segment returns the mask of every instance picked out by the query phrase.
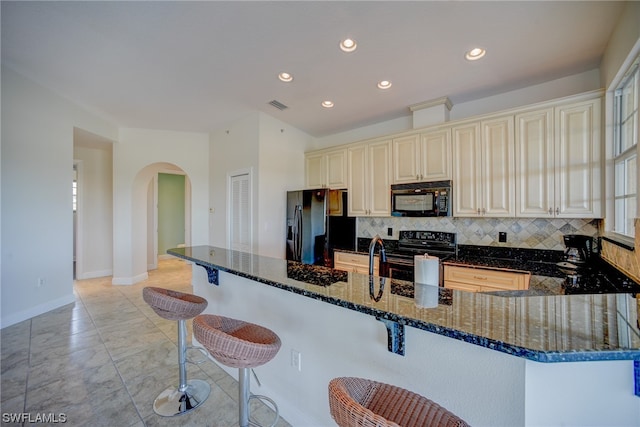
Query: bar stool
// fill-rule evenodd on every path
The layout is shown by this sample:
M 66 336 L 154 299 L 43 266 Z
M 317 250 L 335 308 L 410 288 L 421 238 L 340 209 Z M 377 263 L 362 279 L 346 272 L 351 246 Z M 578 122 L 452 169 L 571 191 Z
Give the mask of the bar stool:
M 272 404 L 276 414 L 272 427 L 276 424 L 279 418 L 278 408 L 273 400 L 265 396 L 250 394 L 250 368 L 261 366 L 274 358 L 281 346 L 280 338 L 272 331 L 259 325 L 221 316 L 211 315 L 198 315 L 193 322 L 194 337 L 207 349 L 212 357 L 221 363 L 230 367 L 239 368 L 239 427 L 246 427 L 250 425 L 259 425 L 249 420 L 250 414 L 249 401 L 254 398 L 267 401 Z
M 344 377 L 331 379 L 328 387 L 329 391 L 329 403 L 331 416 L 340 427 L 421 427 L 425 426 L 436 427 L 468 427 L 467 423 L 446 409 L 425 397 L 399 387 L 362 378 Z
M 154 402 L 153 409 L 159 415 L 167 417 L 185 414 L 201 405 L 208 397 L 210 393 L 210 386 L 207 382 L 197 379 L 187 380 L 186 361 L 186 352 L 187 348 L 186 341 L 187 332 L 186 325 L 186 320 L 191 319 L 203 312 L 208 305 L 207 300 L 196 295 L 155 287 L 144 287 L 143 292 L 143 299 L 159 316 L 165 319 L 178 321 L 178 351 L 179 373 L 179 387 L 170 386 L 157 396 Z

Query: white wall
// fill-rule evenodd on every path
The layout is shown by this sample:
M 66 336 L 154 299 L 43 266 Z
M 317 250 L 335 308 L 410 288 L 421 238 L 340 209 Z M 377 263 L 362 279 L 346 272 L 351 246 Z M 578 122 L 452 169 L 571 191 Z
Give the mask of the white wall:
M 258 241 L 258 254 L 285 258 L 286 218 L 286 191 L 304 189 L 304 152 L 310 137 L 305 133 L 265 114 L 260 114 L 259 174 L 258 193 L 258 225 L 257 229 Z
M 543 83 L 481 99 L 453 105 L 450 114 L 451 121 L 503 110 L 581 93 L 600 88 L 600 74 L 598 69 L 569 76 Z M 407 108 L 408 115 L 404 117 L 320 138 L 314 139 L 312 143 L 313 149 L 319 149 L 385 135 L 411 130 L 413 126 L 413 121 Z
M 2 65 L 2 192 L 2 227 L 1 320 L 2 328 L 74 301 L 72 268 L 73 256 L 73 222 L 71 188 L 73 169 L 73 129 L 78 127 L 111 140 L 117 140 L 118 132 L 114 125 L 89 113 L 76 105 Z M 44 279 L 44 284 L 38 288 L 38 278 Z
M 600 73 L 598 69 L 588 71 L 511 91 L 469 102 L 454 104 L 450 114 L 450 120 L 462 119 L 482 114 L 497 112 L 508 109 L 578 94 L 601 88 L 600 83 Z
M 307 148 L 311 138 L 305 133 L 272 117 L 262 113 L 256 113 L 230 124 L 224 128 L 211 134 L 210 175 L 211 207 L 214 211 L 210 213 L 210 245 L 227 248 L 227 178 L 229 174 L 241 170 L 251 170 L 253 178 L 253 252 L 275 256 L 279 253 L 284 259 L 286 191 L 304 188 L 304 152 Z
M 640 398 L 634 395 L 634 375 L 633 361 L 606 361 L 555 363 L 545 364 L 527 361 L 526 368 L 526 425 L 538 427 L 575 426 L 583 427 L 594 426 L 603 426 L 630 427 L 640 425 Z
M 104 145 L 92 148 L 75 145 L 73 152 L 74 159 L 81 162 L 80 171 L 78 210 L 81 219 L 77 233 L 81 240 L 79 248 L 82 252 L 77 254 L 78 263 L 76 274 L 78 279 L 108 276 L 112 274 L 113 256 L 113 194 L 112 190 L 113 178 L 113 166 L 112 145 Z
M 254 206 L 256 206 L 255 190 L 257 186 L 256 176 L 258 172 L 258 159 L 259 155 L 258 144 L 259 133 L 258 124 L 258 114 L 256 113 L 234 122 L 216 132 L 210 133 L 210 168 L 209 172 L 210 188 L 210 207 L 213 211 L 209 213 L 210 234 L 209 239 L 210 244 L 221 247 L 227 248 L 227 177 L 229 173 L 244 169 L 252 169 L 254 177 L 252 184 L 254 188 Z
M 207 217 L 209 192 L 208 183 L 209 166 L 208 162 L 209 150 L 208 135 L 204 133 L 168 131 L 124 128 L 120 130 L 120 140 L 114 147 L 114 243 L 113 284 L 132 284 L 147 278 L 147 211 L 148 185 L 153 176 L 164 167 L 164 163 L 170 163 L 182 169 L 190 179 L 192 191 L 191 241 L 193 245 L 207 244 L 209 233 Z
M 609 88 L 612 82 L 620 78 L 619 73 L 625 71 L 636 55 L 629 55 L 637 46 L 640 40 L 640 2 L 627 2 L 619 23 L 612 34 L 604 54 L 600 65 L 601 73 L 601 87 Z

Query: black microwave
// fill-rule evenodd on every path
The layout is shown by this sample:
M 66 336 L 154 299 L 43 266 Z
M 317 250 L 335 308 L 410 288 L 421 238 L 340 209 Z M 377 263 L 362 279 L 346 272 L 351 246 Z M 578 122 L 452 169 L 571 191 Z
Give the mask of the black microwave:
M 451 216 L 451 181 L 436 181 L 432 182 L 428 182 L 391 185 L 391 215 L 396 216 L 419 217 L 428 217 Z

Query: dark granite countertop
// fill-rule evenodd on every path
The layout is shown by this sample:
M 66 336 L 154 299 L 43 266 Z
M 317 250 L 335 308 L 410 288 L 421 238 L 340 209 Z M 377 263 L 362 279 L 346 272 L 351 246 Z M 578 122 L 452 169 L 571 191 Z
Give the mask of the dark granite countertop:
M 458 254 L 453 258 L 443 261 L 443 265 L 459 265 L 469 267 L 508 270 L 527 272 L 532 274 L 528 291 L 498 291 L 491 294 L 506 296 L 530 296 L 580 294 L 613 293 L 625 293 L 640 294 L 640 285 L 636 282 L 596 255 L 589 262 L 582 270 L 582 274 L 578 280 L 566 280 L 566 275 L 558 268 L 557 263 L 563 261 L 563 251 L 553 250 L 501 247 L 469 245 L 458 245 Z M 345 251 L 363 254 L 369 239 L 361 238 L 358 241 L 358 251 Z M 385 240 L 385 248 L 392 253 L 397 247 L 397 240 Z
M 381 287 L 381 278 L 318 266 L 311 266 L 289 261 L 208 246 L 169 249 L 168 254 L 192 261 L 199 265 L 223 271 L 283 290 L 373 316 L 377 319 L 395 322 L 531 360 L 542 362 L 613 360 L 640 360 L 640 331 L 638 327 L 638 305 L 633 294 L 622 293 L 529 296 L 525 297 L 472 293 L 433 287 L 387 278 Z

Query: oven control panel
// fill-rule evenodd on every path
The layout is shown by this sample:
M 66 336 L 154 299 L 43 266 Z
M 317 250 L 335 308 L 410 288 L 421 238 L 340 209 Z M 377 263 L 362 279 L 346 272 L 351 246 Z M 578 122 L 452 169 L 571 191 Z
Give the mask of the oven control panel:
M 456 233 L 445 232 L 435 231 L 400 231 L 399 236 L 399 241 L 410 241 L 414 242 L 419 241 L 425 242 L 427 244 L 431 242 L 436 243 L 441 243 L 456 244 Z

